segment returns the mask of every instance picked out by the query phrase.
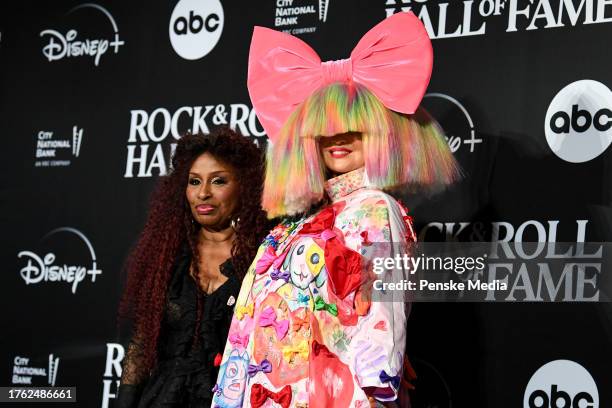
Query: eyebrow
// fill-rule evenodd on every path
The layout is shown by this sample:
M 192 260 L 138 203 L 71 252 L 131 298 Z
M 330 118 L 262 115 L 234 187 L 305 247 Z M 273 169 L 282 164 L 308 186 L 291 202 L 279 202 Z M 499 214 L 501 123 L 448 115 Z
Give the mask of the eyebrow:
M 231 173 L 231 172 L 227 170 L 219 170 L 217 171 L 211 172 L 210 175 L 215 176 L 213 175 L 218 175 L 224 173 L 232 174 Z M 189 175 L 194 175 L 200 177 L 201 177 L 199 173 L 189 171 Z

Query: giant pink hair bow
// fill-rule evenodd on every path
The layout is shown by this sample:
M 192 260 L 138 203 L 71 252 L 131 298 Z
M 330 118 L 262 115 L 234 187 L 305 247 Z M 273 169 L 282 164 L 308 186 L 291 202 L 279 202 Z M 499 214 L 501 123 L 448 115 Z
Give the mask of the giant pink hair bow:
M 414 113 L 423 97 L 431 76 L 433 57 L 431 42 L 423 25 L 412 12 L 403 12 L 395 14 L 379 23 L 364 35 L 351 53 L 348 59 L 322 62 L 316 52 L 308 44 L 293 36 L 262 27 L 255 27 L 250 48 L 247 85 L 252 103 L 257 115 L 269 138 L 274 142 L 282 126 L 296 107 L 320 87 L 336 82 L 355 82 L 368 88 L 388 109 L 407 114 Z

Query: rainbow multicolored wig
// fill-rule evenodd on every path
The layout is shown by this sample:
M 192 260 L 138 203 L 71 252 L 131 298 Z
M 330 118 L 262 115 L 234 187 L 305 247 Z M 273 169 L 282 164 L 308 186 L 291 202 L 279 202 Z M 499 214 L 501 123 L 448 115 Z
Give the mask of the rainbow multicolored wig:
M 388 189 L 408 184 L 448 184 L 457 177 L 458 167 L 436 122 L 419 106 L 430 79 L 433 65 L 433 50 L 425 27 L 412 12 L 399 12 L 387 18 L 368 31 L 360 40 L 347 59 L 322 62 L 317 54 L 308 44 L 293 36 L 262 27 L 255 27 L 249 53 L 248 90 L 257 115 L 271 142 L 262 204 L 270 217 L 302 213 L 324 198 L 325 169 L 318 146 L 317 138 L 358 131 L 362 136 L 367 184 L 373 188 Z
M 318 145 L 317 138 L 350 132 L 362 133 L 366 176 L 370 187 L 381 189 L 389 189 L 410 184 L 431 185 L 452 183 L 458 176 L 458 166 L 445 140 L 442 130 L 437 123 L 424 109 L 420 108 L 412 115 L 401 114 L 388 109 L 364 86 L 350 82 L 332 84 L 321 88 L 304 101 L 291 115 L 280 131 L 274 144 L 269 147 L 267 157 L 267 167 L 263 197 L 263 206 L 269 217 L 291 215 L 304 212 L 324 198 L 324 185 L 326 178 L 326 171 Z

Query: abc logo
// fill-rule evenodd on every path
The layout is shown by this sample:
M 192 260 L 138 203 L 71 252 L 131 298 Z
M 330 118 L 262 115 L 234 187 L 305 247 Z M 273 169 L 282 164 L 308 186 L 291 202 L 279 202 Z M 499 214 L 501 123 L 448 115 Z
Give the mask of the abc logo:
M 558 390 L 558 385 L 553 384 L 549 392 L 542 390 L 535 390 L 529 397 L 529 407 L 532 408 L 582 408 L 593 407 L 593 398 L 588 392 L 580 392 L 571 398 L 567 392 Z M 581 401 L 585 401 L 586 405 L 581 405 Z
M 560 134 L 570 134 L 570 126 L 573 131 L 580 133 L 587 131 L 592 125 L 597 131 L 604 132 L 608 130 L 612 127 L 612 110 L 605 108 L 601 109 L 592 116 L 588 110 L 581 110 L 577 104 L 572 105 L 571 116 L 562 111 L 555 113 L 551 118 L 550 126 L 553 132 Z
M 612 92 L 602 83 L 591 80 L 581 80 L 572 83 L 563 88 L 553 99 L 546 113 L 545 126 L 546 139 L 552 151 L 563 160 L 574 163 L 579 163 L 591 160 L 603 153 L 612 142 Z
M 544 365 L 533 374 L 527 386 L 524 397 L 524 408 L 599 408 L 599 402 L 598 389 L 591 375 L 584 367 L 570 360 L 555 360 Z
M 176 4 L 171 17 L 169 27 L 169 33 L 171 44 L 178 55 L 185 59 L 192 60 L 200 59 L 209 53 L 216 45 L 222 33 L 224 17 L 222 6 L 219 0 L 181 0 Z

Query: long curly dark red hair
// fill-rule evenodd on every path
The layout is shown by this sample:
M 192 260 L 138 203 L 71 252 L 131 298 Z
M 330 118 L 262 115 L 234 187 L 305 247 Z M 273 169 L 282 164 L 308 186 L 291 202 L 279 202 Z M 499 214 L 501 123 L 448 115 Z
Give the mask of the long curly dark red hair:
M 179 140 L 172 161 L 172 170 L 168 175 L 161 177 L 151 199 L 147 221 L 136 245 L 126 263 L 127 280 L 119 308 L 120 323 L 126 319 L 133 321 L 133 335 L 138 341 L 141 370 L 146 373 L 153 369 L 157 361 L 157 346 L 166 303 L 166 294 L 175 262 L 180 253 L 187 247 L 191 253 L 196 281 L 199 282 L 197 239 L 200 226 L 194 222 L 185 194 L 189 171 L 195 159 L 204 153 L 209 153 L 219 160 L 232 166 L 237 172 L 239 183 L 238 222 L 236 226 L 236 237 L 232 250 L 232 261 L 236 272 L 243 277 L 255 255 L 258 247 L 270 227 L 260 203 L 263 183 L 263 154 L 250 140 L 227 127 L 221 127 L 208 134 L 188 134 Z M 196 333 L 200 318 L 198 313 Z

